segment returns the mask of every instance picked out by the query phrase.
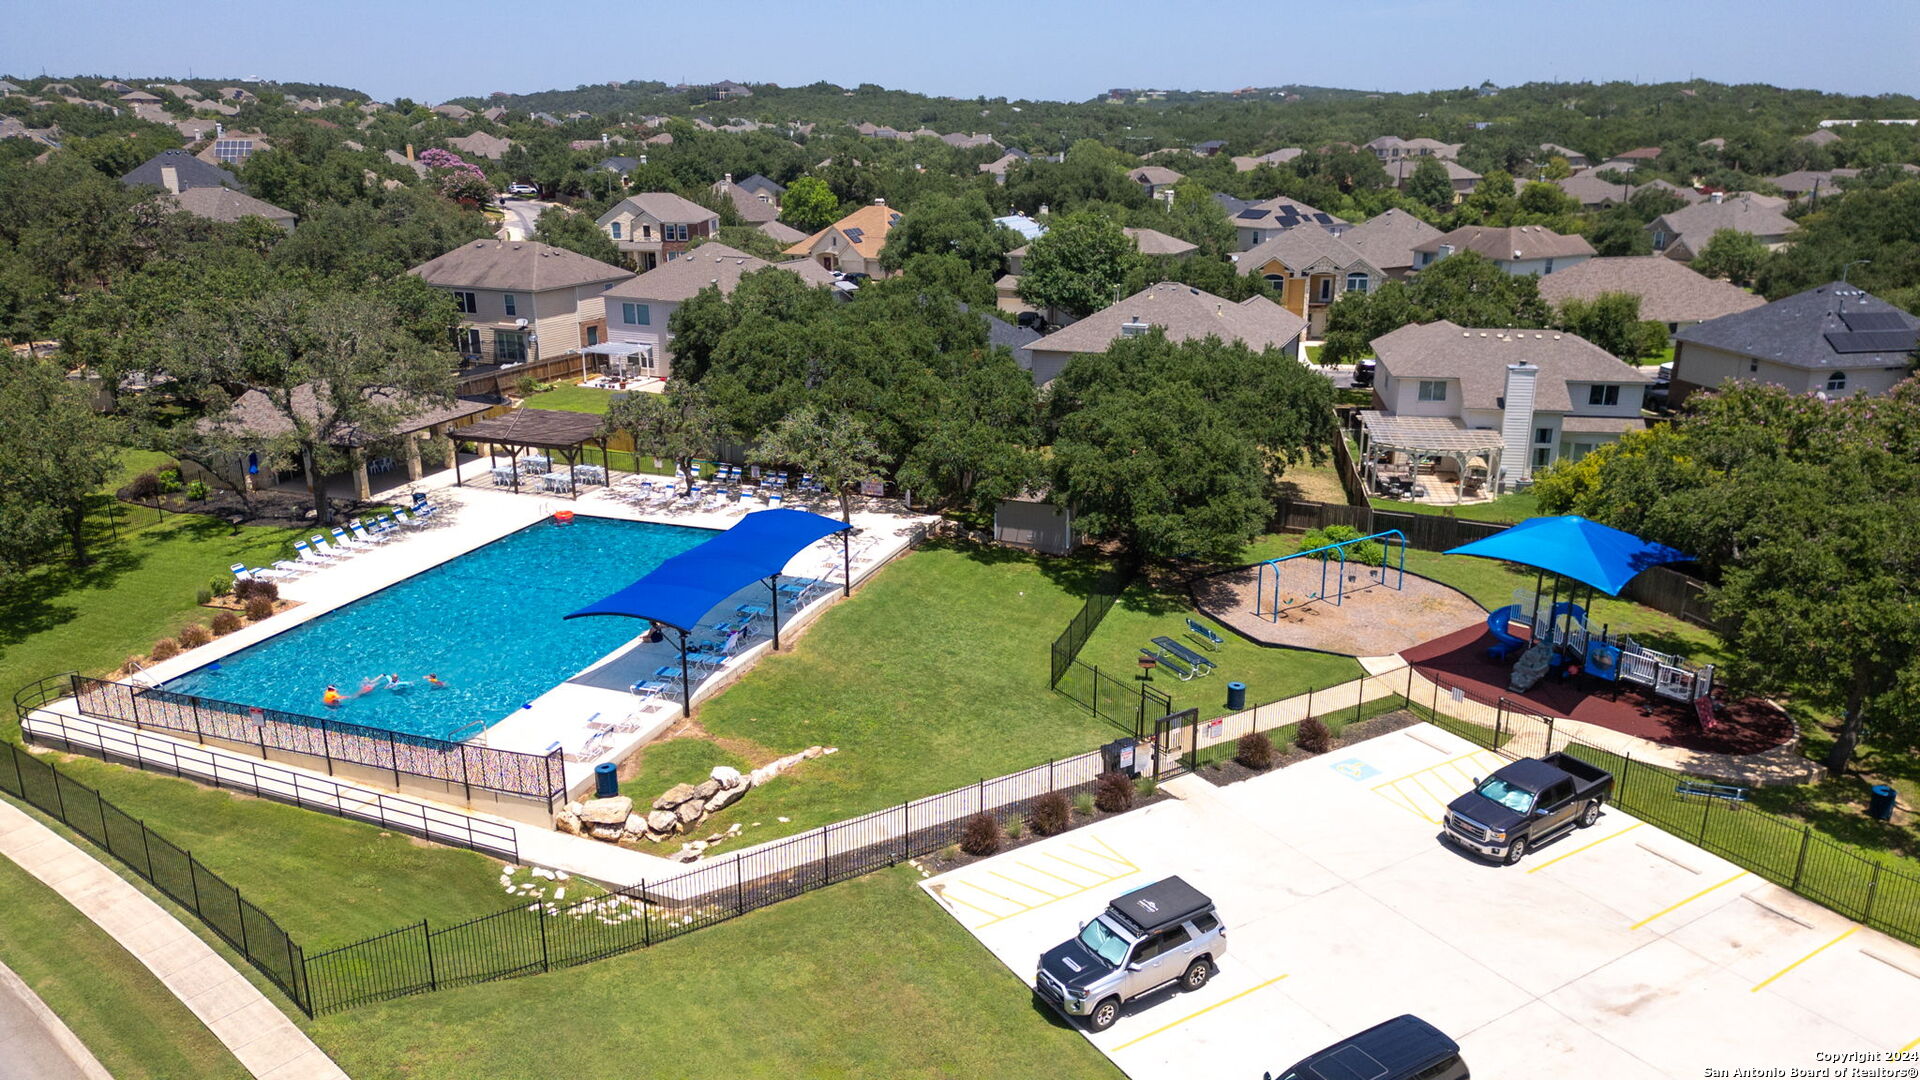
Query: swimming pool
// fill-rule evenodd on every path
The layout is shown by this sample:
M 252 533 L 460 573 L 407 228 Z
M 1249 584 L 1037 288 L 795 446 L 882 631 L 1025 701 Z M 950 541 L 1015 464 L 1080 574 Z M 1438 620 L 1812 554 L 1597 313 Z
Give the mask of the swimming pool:
M 664 561 L 717 535 L 711 530 L 582 516 L 564 527 L 544 520 L 170 681 L 167 690 L 434 737 L 470 736 L 473 723 L 492 724 L 646 630 L 644 622 L 609 617 L 563 621 L 563 615 L 635 581 Z M 397 692 L 379 688 L 359 696 L 364 681 L 391 673 L 409 685 Z M 347 698 L 336 708 L 325 708 L 320 698 L 331 683 Z M 429 673 L 446 684 L 438 689 L 425 682 Z

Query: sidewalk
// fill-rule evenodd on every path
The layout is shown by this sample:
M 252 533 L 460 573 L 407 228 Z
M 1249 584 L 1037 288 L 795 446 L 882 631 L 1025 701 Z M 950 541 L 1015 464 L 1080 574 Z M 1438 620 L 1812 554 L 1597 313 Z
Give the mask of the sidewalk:
M 111 1075 L 103 1068 L 93 1054 L 15 973 L 0 963 L 0 1080 L 112 1080 Z
M 153 972 L 226 1046 L 254 1077 L 276 1080 L 347 1080 L 347 1076 L 277 1007 L 215 951 L 152 900 L 91 856 L 11 803 L 0 800 L 0 855 L 15 862 L 78 908 Z

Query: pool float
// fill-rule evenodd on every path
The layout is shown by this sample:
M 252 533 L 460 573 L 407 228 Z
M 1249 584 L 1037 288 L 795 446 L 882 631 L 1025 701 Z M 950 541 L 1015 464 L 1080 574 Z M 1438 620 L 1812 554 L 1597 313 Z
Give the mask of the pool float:
M 565 509 L 554 512 L 553 517 L 556 524 L 563 525 L 568 525 L 573 522 L 575 515 L 574 511 Z

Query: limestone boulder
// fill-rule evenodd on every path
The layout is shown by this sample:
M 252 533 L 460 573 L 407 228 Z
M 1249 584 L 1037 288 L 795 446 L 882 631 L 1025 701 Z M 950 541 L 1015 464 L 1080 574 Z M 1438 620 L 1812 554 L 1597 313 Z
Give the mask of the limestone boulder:
M 649 832 L 670 835 L 678 826 L 679 820 L 676 814 L 668 810 L 655 810 L 646 815 L 646 827 Z
M 620 840 L 624 834 L 624 823 L 614 824 L 592 824 L 588 826 L 589 834 L 594 839 L 616 842 Z
M 724 789 L 739 787 L 744 783 L 744 778 L 737 768 L 722 765 L 712 768 L 709 778 L 716 782 Z
M 729 788 L 722 788 L 707 800 L 705 807 L 707 813 L 714 813 L 739 800 L 745 795 L 747 788 L 742 785 Z
M 582 805 L 579 816 L 582 821 L 592 825 L 614 825 L 623 826 L 628 817 L 633 811 L 633 800 L 626 796 L 616 796 L 611 798 L 589 800 Z
M 575 836 L 584 835 L 585 829 L 581 820 L 577 813 L 564 811 L 557 817 L 556 824 L 558 830 L 566 834 Z
M 674 810 L 680 822 L 687 825 L 697 822 L 703 815 L 705 811 L 705 803 L 698 799 L 691 799 L 678 805 Z
M 695 789 L 693 785 L 683 783 L 674 786 L 655 800 L 653 804 L 654 808 L 660 810 L 671 810 L 690 799 L 695 797 Z
M 624 832 L 633 835 L 639 835 L 645 833 L 647 829 L 647 818 L 638 813 L 630 813 L 624 824 Z
M 703 800 L 711 798 L 722 787 L 717 780 L 709 779 L 698 784 L 695 788 L 695 797 Z

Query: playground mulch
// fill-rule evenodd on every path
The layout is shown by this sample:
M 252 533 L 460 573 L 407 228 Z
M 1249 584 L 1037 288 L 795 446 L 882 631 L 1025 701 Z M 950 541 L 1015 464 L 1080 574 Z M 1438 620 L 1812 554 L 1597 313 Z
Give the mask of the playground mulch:
M 1320 563 L 1310 560 L 1292 560 L 1282 580 L 1280 617 L 1254 614 L 1257 567 L 1201 578 L 1192 587 L 1196 604 L 1210 616 L 1259 644 L 1312 650 L 1351 656 L 1384 656 L 1398 653 L 1469 624 L 1484 624 L 1487 612 L 1463 593 L 1437 582 L 1408 572 L 1400 589 L 1381 583 L 1397 581 L 1398 571 L 1350 565 L 1351 579 L 1337 605 L 1332 598 L 1313 598 L 1309 592 L 1320 589 Z M 1265 603 L 1272 604 L 1273 577 L 1268 574 Z M 1326 577 L 1330 583 L 1337 575 L 1331 569 Z
M 1662 697 L 1634 684 L 1612 683 L 1581 676 L 1569 681 L 1548 676 L 1524 694 L 1507 689 L 1511 663 L 1488 660 L 1485 653 L 1495 640 L 1483 622 L 1402 651 L 1403 659 L 1443 686 L 1458 685 L 1476 699 L 1492 703 L 1504 698 L 1541 714 L 1593 724 L 1661 744 L 1703 753 L 1742 755 L 1762 753 L 1789 742 L 1795 734 L 1791 719 L 1763 699 L 1728 699 L 1716 694 L 1715 727 L 1701 731 L 1693 705 Z M 1526 637 L 1524 629 L 1515 627 L 1516 636 Z

